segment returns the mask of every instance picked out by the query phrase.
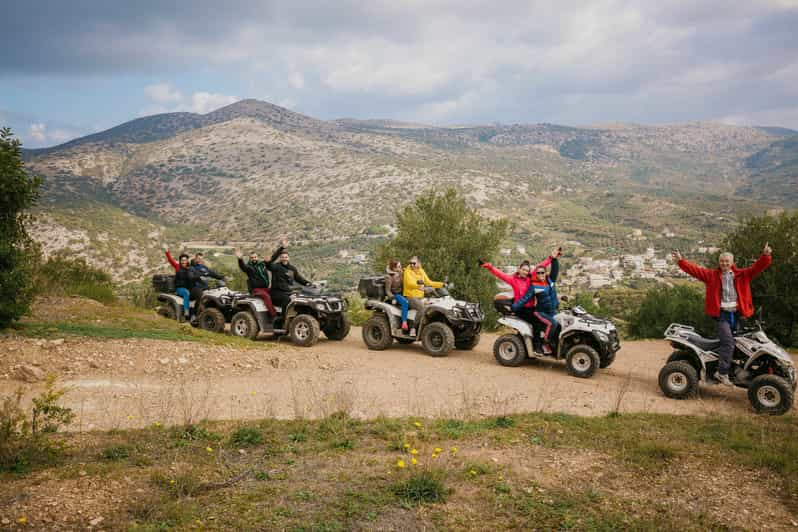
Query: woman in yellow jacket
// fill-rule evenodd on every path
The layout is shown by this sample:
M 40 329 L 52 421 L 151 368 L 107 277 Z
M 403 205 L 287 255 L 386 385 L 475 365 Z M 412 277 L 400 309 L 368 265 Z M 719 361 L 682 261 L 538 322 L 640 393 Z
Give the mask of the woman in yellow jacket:
M 426 273 L 421 266 L 417 256 L 413 256 L 409 262 L 409 267 L 405 268 L 403 276 L 403 296 L 408 299 L 409 306 L 417 311 L 417 316 L 414 322 L 418 323 L 424 311 L 425 304 L 424 299 L 424 287 L 437 288 L 444 287 L 444 283 L 430 280 Z M 410 330 L 410 335 L 416 335 L 415 327 Z

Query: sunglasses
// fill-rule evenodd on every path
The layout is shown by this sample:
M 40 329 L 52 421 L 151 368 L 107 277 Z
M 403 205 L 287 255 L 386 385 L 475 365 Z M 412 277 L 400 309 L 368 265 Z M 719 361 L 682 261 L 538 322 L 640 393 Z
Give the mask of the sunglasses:
M 539 270 L 541 271 L 536 271 L 536 274 L 541 275 L 539 274 L 544 274 L 547 272 L 543 270 Z
M 417 262 L 410 262 L 409 264 L 414 266 L 418 264 Z

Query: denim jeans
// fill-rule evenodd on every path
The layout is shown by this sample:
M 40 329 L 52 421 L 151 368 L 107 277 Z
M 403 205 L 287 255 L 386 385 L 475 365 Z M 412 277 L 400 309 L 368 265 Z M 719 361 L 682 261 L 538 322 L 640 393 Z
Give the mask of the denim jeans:
M 400 294 L 393 294 L 392 297 L 400 304 L 401 308 L 401 318 L 403 323 L 407 321 L 409 305 L 407 298 L 406 298 Z
M 190 311 L 190 293 L 188 289 L 182 287 L 176 289 L 176 294 L 183 298 L 183 306 L 185 315 L 189 315 Z

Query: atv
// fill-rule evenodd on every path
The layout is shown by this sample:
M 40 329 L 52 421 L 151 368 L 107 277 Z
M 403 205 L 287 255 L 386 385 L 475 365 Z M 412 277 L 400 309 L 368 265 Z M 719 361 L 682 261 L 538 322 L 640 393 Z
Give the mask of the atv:
M 230 323 L 231 333 L 236 336 L 254 339 L 262 332 L 279 336 L 288 334 L 294 344 L 305 347 L 315 345 L 322 331 L 329 340 L 342 340 L 349 334 L 350 324 L 346 313 L 347 301 L 336 294 L 325 294 L 319 287 L 311 286 L 296 288 L 286 308 L 276 307 L 277 315 L 273 320 L 261 298 L 250 296 L 235 302 Z
M 224 332 L 225 325 L 230 322 L 238 301 L 251 297 L 248 293 L 234 291 L 225 286 L 224 280 L 215 280 L 215 288 L 203 291 L 199 299 L 190 301 L 190 308 L 194 310 L 191 324 L 204 330 L 215 332 Z M 182 297 L 174 293 L 174 286 L 173 275 L 153 275 L 153 287 L 160 292 L 157 296 L 157 300 L 165 304 L 156 309 L 161 316 L 180 321 L 184 321 Z M 202 278 L 207 282 L 211 279 Z
M 446 356 L 454 348 L 465 350 L 472 350 L 479 342 L 484 314 L 479 304 L 454 299 L 450 296 L 447 287 L 428 291 L 423 316 L 411 308 L 408 313 L 409 331 L 401 330 L 401 307 L 393 300 L 386 299 L 383 275 L 361 278 L 358 288 L 360 295 L 366 299 L 364 307 L 374 312 L 362 328 L 362 336 L 367 348 L 374 350 L 383 350 L 389 348 L 395 340 L 403 344 L 409 344 L 420 340 L 424 351 L 432 356 L 439 357 Z M 416 334 L 410 334 L 415 329 Z M 448 288 L 453 286 L 447 283 Z
M 734 331 L 735 346 L 729 378 L 734 385 L 748 390 L 748 398 L 754 410 L 758 413 L 781 415 L 789 411 L 792 407 L 796 382 L 795 368 L 791 357 L 764 333 L 761 321 L 757 320 L 756 326 Z M 714 378 L 719 362 L 719 355 L 715 353 L 720 344 L 720 340 L 704 338 L 692 327 L 674 323 L 663 334 L 675 350 L 669 357 L 658 378 L 660 388 L 667 397 L 678 399 L 694 397 L 697 393 L 700 381 L 710 384 L 719 384 Z
M 542 324 L 531 324 L 512 313 L 512 294 L 499 294 L 494 301 L 495 308 L 502 315 L 497 322 L 514 330 L 514 333 L 502 335 L 495 341 L 493 349 L 494 355 L 499 364 L 511 367 L 520 366 L 527 358 L 560 360 L 564 359 L 568 373 L 573 376 L 581 378 L 590 378 L 600 368 L 606 368 L 612 364 L 620 345 L 617 329 L 611 321 L 595 317 L 589 314 L 579 305 L 556 313 L 555 318 L 560 327 L 558 342 L 557 346 L 551 346 L 553 352 L 545 353 L 543 347 L 543 331 Z M 568 302 L 567 296 L 563 296 L 561 301 Z

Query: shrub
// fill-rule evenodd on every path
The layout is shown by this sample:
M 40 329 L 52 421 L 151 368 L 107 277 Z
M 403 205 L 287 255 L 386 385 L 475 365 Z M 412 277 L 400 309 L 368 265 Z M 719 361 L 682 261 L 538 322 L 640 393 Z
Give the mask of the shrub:
M 54 255 L 42 264 L 37 273 L 37 284 L 39 288 L 39 292 L 45 295 L 78 296 L 86 297 L 104 303 L 113 303 L 116 299 L 113 290 L 112 278 L 105 272 L 88 264 L 83 258 L 69 258 L 59 255 Z
M 252 447 L 264 444 L 264 438 L 262 432 L 256 428 L 248 427 L 241 427 L 233 432 L 230 437 L 230 444 L 237 447 Z
M 715 323 L 713 319 L 707 316 L 704 311 L 704 294 L 702 288 L 697 286 L 680 285 L 672 287 L 662 287 L 649 290 L 639 308 L 630 317 L 630 332 L 632 336 L 643 338 L 661 338 L 666 328 L 672 323 L 679 323 L 696 327 L 699 332 L 705 335 L 712 335 L 715 331 Z
M 52 463 L 58 459 L 63 451 L 63 447 L 50 441 L 48 435 L 57 431 L 63 425 L 70 424 L 75 414 L 68 408 L 57 406 L 57 402 L 66 391 L 55 387 L 55 379 L 52 375 L 48 380 L 44 391 L 37 397 L 33 399 L 33 406 L 30 420 L 21 405 L 23 394 L 21 389 L 10 396 L 5 397 L 0 405 L 0 470 L 22 473 L 35 465 Z
M 443 473 L 430 470 L 425 470 L 414 474 L 406 480 L 393 485 L 392 491 L 403 503 L 411 505 L 423 503 L 431 503 L 444 502 L 449 492 L 444 483 Z
M 348 304 L 347 314 L 351 324 L 355 326 L 361 326 L 368 320 L 371 315 L 371 311 L 366 310 L 364 307 L 364 300 L 356 293 L 347 296 Z

